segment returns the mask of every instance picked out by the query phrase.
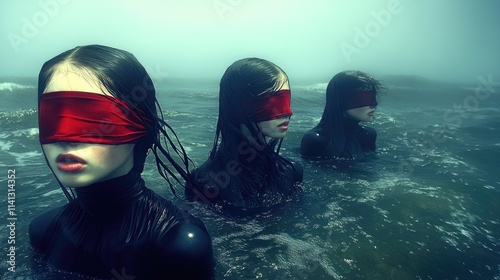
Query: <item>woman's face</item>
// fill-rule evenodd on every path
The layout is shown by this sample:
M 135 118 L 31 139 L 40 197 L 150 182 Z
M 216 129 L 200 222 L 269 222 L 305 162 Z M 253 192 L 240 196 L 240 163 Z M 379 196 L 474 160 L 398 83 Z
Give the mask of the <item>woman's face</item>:
M 57 178 L 64 186 L 71 187 L 81 187 L 127 174 L 133 168 L 133 156 L 134 144 L 129 144 L 109 145 L 90 143 L 57 142 L 42 145 L 43 150 L 47 158 L 48 163 Z M 91 75 L 83 75 L 82 71 L 69 66 L 62 65 L 60 71 L 55 72 L 47 86 L 43 94 L 55 91 L 80 91 L 96 93 L 104 95 L 110 95 L 110 92 L 104 92 L 98 81 Z
M 258 125 L 264 135 L 264 136 L 272 138 L 284 138 L 286 135 L 288 129 L 289 121 L 290 123 L 290 118 L 288 115 L 287 117 L 277 118 L 279 119 L 274 119 L 266 121 L 259 122 Z M 283 85 L 279 90 L 288 90 L 290 89 L 288 80 Z
M 67 187 L 81 187 L 89 185 L 127 174 L 133 168 L 133 154 L 134 144 L 109 145 L 85 143 L 56 142 L 58 143 L 44 144 L 42 147 L 47 158 L 49 164 L 55 175 L 62 184 Z
M 259 122 L 258 124 L 264 136 L 272 138 L 283 138 L 285 137 L 287 132 L 290 119 L 290 117 L 283 117 L 285 118 L 280 118 L 267 121 Z
M 365 122 L 372 122 L 374 117 L 376 106 L 363 106 L 365 107 L 360 107 L 346 110 L 346 116 L 356 121 Z

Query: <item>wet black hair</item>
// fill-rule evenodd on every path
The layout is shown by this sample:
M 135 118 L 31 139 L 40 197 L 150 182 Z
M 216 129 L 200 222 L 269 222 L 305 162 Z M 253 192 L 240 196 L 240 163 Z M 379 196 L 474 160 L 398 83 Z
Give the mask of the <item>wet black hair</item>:
M 288 82 L 288 77 L 282 69 L 273 63 L 264 59 L 252 57 L 237 60 L 227 68 L 220 81 L 219 102 L 219 112 L 213 146 L 210 152 L 208 161 L 227 163 L 237 162 L 245 171 L 238 176 L 232 176 L 229 185 L 229 189 L 239 189 L 244 196 L 252 196 L 258 193 L 262 193 L 266 189 L 258 189 L 263 185 L 277 193 L 289 194 L 290 190 L 295 189 L 289 186 L 294 183 L 296 170 L 292 162 L 278 155 L 284 138 L 274 138 L 267 142 L 259 126 L 247 116 L 242 109 L 244 105 L 255 99 L 265 100 L 272 96 Z M 254 141 L 250 141 L 241 131 L 241 125 L 246 127 L 251 134 Z M 249 151 L 252 156 L 248 157 Z
M 361 91 L 373 91 L 378 100 L 379 93 L 385 89 L 384 85 L 366 73 L 359 71 L 344 71 L 335 75 L 330 81 L 326 90 L 326 104 L 320 121 L 316 128 L 323 132 L 328 139 L 327 150 L 327 155 L 338 155 L 342 153 L 346 144 L 345 130 L 344 126 L 345 114 L 346 109 L 344 107 L 345 102 L 352 94 L 356 94 Z
M 266 99 L 270 97 L 285 84 L 288 80 L 286 73 L 279 67 L 270 61 L 258 58 L 245 58 L 235 62 L 227 68 L 220 81 L 219 102 L 219 113 L 213 147 L 210 153 L 210 158 L 214 158 L 217 151 L 221 152 L 224 161 L 234 160 L 238 160 L 238 147 L 242 142 L 246 142 L 250 145 L 255 145 L 255 143 L 249 141 L 243 134 L 240 129 L 241 123 L 248 128 L 257 144 L 261 148 L 266 145 L 264 137 L 259 127 L 246 117 L 241 109 L 246 104 L 250 102 L 254 99 Z M 272 144 L 281 143 L 283 139 L 275 139 Z
M 82 70 L 81 75 L 89 75 L 91 79 L 95 77 L 107 91 L 117 98 L 123 101 L 142 118 L 148 134 L 134 145 L 134 170 L 140 173 L 143 171 L 146 158 L 149 151 L 153 152 L 159 174 L 166 180 L 174 194 L 176 193 L 169 176 L 182 185 L 179 175 L 185 180 L 189 180 L 189 164 L 192 163 L 174 130 L 164 119 L 160 106 L 156 97 L 155 87 L 151 78 L 140 62 L 129 52 L 119 49 L 101 45 L 86 45 L 73 48 L 62 53 L 45 62 L 40 71 L 38 79 L 38 101 L 43 94 L 55 72 L 65 63 Z M 60 183 L 61 187 L 70 201 L 75 196 L 69 193 L 67 189 Z M 171 156 L 170 149 L 177 154 L 182 166 Z M 177 174 L 168 166 L 165 158 L 175 170 Z

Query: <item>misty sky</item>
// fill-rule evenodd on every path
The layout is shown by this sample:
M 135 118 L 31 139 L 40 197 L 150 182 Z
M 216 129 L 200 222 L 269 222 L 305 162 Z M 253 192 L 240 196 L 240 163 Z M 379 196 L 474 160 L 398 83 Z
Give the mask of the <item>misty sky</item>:
M 139 1 L 67 0 L 2 0 L 0 4 L 0 76 L 37 76 L 42 63 L 60 53 L 77 45 L 102 44 L 124 49 L 134 54 L 143 64 L 154 78 L 171 77 L 220 78 L 226 68 L 235 60 L 246 57 L 260 57 L 274 62 L 286 71 L 291 80 L 310 79 L 327 82 L 336 72 L 349 69 L 362 70 L 376 75 L 397 74 L 421 75 L 428 78 L 451 81 L 474 81 L 480 75 L 500 75 L 500 1 L 494 0 L 378 0 L 374 1 L 346 0 L 146 0 Z

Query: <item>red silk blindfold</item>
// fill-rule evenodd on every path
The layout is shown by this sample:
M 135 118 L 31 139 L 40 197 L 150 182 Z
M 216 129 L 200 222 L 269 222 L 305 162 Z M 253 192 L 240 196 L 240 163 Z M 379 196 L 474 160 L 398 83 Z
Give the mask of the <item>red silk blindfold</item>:
M 284 117 L 292 116 L 292 111 L 290 107 L 291 101 L 291 94 L 290 90 L 279 90 L 270 97 L 266 99 L 254 101 L 247 105 L 244 109 L 245 115 L 247 119 L 251 121 L 258 122 L 270 120 L 279 118 Z
M 122 101 L 110 96 L 87 92 L 69 91 L 57 91 L 43 94 L 40 99 L 38 117 L 39 115 L 39 137 L 42 144 L 58 142 L 75 142 L 105 144 L 119 144 L 132 143 L 145 136 L 147 132 L 142 119 Z
M 377 106 L 378 104 L 376 97 L 376 94 L 372 91 L 363 91 L 365 92 L 360 92 L 352 94 L 347 101 L 345 105 L 345 109 L 351 109 L 368 106 Z

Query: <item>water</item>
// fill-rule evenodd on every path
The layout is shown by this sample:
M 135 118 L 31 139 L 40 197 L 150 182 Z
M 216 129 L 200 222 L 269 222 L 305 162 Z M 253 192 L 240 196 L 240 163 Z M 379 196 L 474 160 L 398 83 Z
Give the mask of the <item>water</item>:
M 272 211 L 247 215 L 224 215 L 210 210 L 199 204 L 187 204 L 173 196 L 155 173 L 151 163 L 143 175 L 149 187 L 183 207 L 188 207 L 192 213 L 204 221 L 212 237 L 217 262 L 216 279 L 500 279 L 500 177 L 498 171 L 500 152 L 500 87 L 483 87 L 481 92 L 474 92 L 482 81 L 469 85 L 441 84 L 411 77 L 405 80 L 393 77 L 388 80 L 390 91 L 382 97 L 373 126 L 378 132 L 378 154 L 366 161 L 355 163 L 312 162 L 301 159 L 298 150 L 302 134 L 316 124 L 323 109 L 325 84 L 309 83 L 295 84 L 291 80 L 293 119 L 281 153 L 303 164 L 305 171 L 303 197 Z M 0 232 L 2 251 L 0 268 L 2 279 L 74 279 L 72 275 L 62 274 L 43 264 L 32 260 L 37 258 L 30 249 L 27 231 L 30 220 L 39 212 L 64 203 L 65 199 L 43 159 L 37 137 L 35 79 L 8 79 L 0 81 L 0 92 L 3 101 L 0 105 L 0 163 L 1 171 L 0 220 L 7 225 L 7 170 L 16 169 L 16 273 L 8 272 L 7 253 L 8 230 L 4 227 Z M 176 130 L 194 161 L 200 165 L 206 158 L 212 143 L 217 115 L 217 81 L 170 81 L 165 79 L 157 83 L 159 99 L 165 111 L 165 117 Z

